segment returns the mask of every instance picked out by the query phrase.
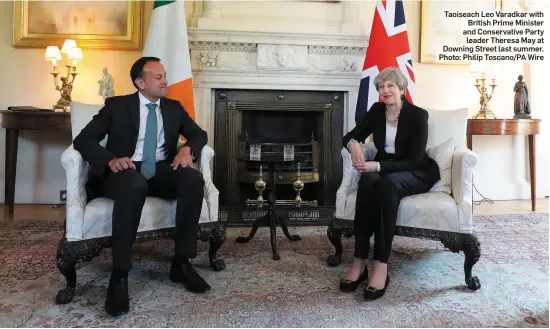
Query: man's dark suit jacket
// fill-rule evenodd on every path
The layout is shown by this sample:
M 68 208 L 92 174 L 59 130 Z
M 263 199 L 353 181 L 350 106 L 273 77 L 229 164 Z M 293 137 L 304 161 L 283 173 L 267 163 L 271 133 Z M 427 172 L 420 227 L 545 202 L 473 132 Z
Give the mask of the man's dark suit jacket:
M 108 162 L 115 158 L 132 157 L 135 151 L 138 135 L 140 122 L 140 102 L 138 92 L 128 95 L 111 97 L 106 99 L 104 107 L 93 118 L 73 141 L 74 148 L 81 153 L 84 159 L 90 163 L 92 176 L 101 177 L 108 167 Z M 160 98 L 160 109 L 163 122 L 167 161 L 171 162 L 177 153 L 177 144 L 181 134 L 187 139 L 185 145 L 190 147 L 193 156 L 198 159 L 202 149 L 207 143 L 207 134 L 190 117 L 184 109 L 180 102 L 166 98 Z M 108 134 L 107 144 L 103 148 L 99 143 Z
M 344 147 L 347 147 L 347 143 L 352 139 L 362 142 L 372 134 L 377 153 L 374 161 L 380 162 L 380 174 L 404 171 L 412 171 L 414 175 L 424 180 L 433 182 L 434 183 L 440 180 L 440 172 L 439 167 L 436 162 L 427 155 L 426 150 L 428 135 L 428 121 L 429 115 L 427 111 L 410 103 L 405 100 L 399 116 L 399 121 L 395 141 L 395 155 L 387 154 L 384 148 L 386 136 L 386 105 L 382 102 L 375 102 L 357 127 L 344 136 L 343 141 Z

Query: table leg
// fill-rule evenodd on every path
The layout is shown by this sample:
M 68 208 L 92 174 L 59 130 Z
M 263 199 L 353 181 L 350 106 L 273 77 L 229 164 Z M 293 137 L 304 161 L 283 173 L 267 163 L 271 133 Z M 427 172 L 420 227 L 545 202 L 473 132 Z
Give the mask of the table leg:
M 280 260 L 280 256 L 278 252 L 277 253 L 276 242 L 276 216 L 274 212 L 270 212 L 269 216 L 270 236 L 272 252 L 272 259 L 275 260 Z
M 275 212 L 276 195 L 275 165 L 271 163 L 269 165 L 270 176 L 269 187 L 269 207 L 268 214 L 269 218 L 270 234 L 273 260 L 280 260 L 280 256 L 277 251 L 276 246 L 276 230 L 277 218 Z
M 472 150 L 472 135 L 467 135 L 467 148 L 471 150 Z
M 280 257 L 276 249 L 276 230 L 277 218 L 275 212 L 275 207 L 276 197 L 275 193 L 276 189 L 275 182 L 275 168 L 273 164 L 269 164 L 270 179 L 268 185 L 268 209 L 267 214 L 255 220 L 252 227 L 251 231 L 247 237 L 242 236 L 237 238 L 235 242 L 241 243 L 245 243 L 250 241 L 255 235 L 257 230 L 260 225 L 270 227 L 270 237 L 273 256 L 273 260 L 280 260 Z
M 298 235 L 291 235 L 289 232 L 286 218 L 278 217 L 278 222 L 280 225 L 282 229 L 285 236 L 291 241 L 297 241 L 301 240 L 301 237 Z
M 243 236 L 237 237 L 236 242 L 239 243 L 246 243 L 250 241 L 255 235 L 260 225 L 267 225 L 269 222 L 269 214 L 267 214 L 263 216 L 258 218 L 253 222 L 251 231 L 250 232 L 248 236 Z
M 17 155 L 19 130 L 17 129 L 6 129 L 6 148 L 5 171 L 5 203 L 8 207 L 8 216 L 13 218 L 14 210 L 14 203 L 16 176 Z
M 531 184 L 531 195 L 532 207 L 532 211 L 535 211 L 536 207 L 536 150 L 535 134 L 532 135 L 528 135 L 529 153 L 530 172 Z
M 255 220 L 252 226 L 252 228 L 248 236 L 237 237 L 236 242 L 241 243 L 247 243 L 253 238 L 256 233 L 259 226 L 269 226 L 270 230 L 270 239 L 271 243 L 273 260 L 280 260 L 280 256 L 277 250 L 276 241 L 276 231 L 277 225 L 280 225 L 284 234 L 289 240 L 294 241 L 302 240 L 299 235 L 290 235 L 286 219 L 276 215 L 275 211 L 276 197 L 275 170 L 275 164 L 269 164 L 270 177 L 267 190 L 268 192 L 268 210 L 265 215 Z

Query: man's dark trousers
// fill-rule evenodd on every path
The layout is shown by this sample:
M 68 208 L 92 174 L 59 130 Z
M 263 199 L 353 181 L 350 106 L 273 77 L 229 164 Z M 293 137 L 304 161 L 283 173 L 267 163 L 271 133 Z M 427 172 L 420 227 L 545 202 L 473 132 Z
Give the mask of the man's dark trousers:
M 168 199 L 177 199 L 175 226 L 175 254 L 189 258 L 195 258 L 197 253 L 196 231 L 201 212 L 204 193 L 204 181 L 201 173 L 192 167 L 173 169 L 170 162 L 162 161 L 156 163 L 156 174 L 148 180 L 140 173 L 141 162 L 134 162 L 137 169 L 126 169 L 117 173 L 107 169 L 101 179 L 100 195 L 114 200 L 114 205 L 112 217 L 112 257 L 114 269 L 127 272 L 132 268 L 131 259 L 132 245 L 135 240 L 146 196 L 153 196 Z

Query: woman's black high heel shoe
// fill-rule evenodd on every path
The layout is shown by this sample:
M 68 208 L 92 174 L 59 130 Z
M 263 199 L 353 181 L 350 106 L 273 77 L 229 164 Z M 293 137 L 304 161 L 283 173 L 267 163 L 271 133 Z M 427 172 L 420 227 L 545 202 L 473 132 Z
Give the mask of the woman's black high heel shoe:
M 340 291 L 343 292 L 351 292 L 355 291 L 360 283 L 364 281 L 368 278 L 368 270 L 366 266 L 365 267 L 363 271 L 357 280 L 353 281 L 354 280 L 342 279 L 341 278 L 340 285 Z
M 367 300 L 374 300 L 379 298 L 383 296 L 384 295 L 389 284 L 390 279 L 388 274 L 385 284 L 385 287 L 382 289 L 378 289 L 371 286 L 367 286 L 364 291 L 364 299 Z

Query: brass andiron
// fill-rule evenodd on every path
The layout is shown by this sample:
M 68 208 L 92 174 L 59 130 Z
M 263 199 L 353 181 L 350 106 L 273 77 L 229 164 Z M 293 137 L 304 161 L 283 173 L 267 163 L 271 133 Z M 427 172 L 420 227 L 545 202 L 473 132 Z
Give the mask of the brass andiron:
M 262 194 L 263 192 L 266 188 L 266 184 L 264 180 L 263 181 L 262 165 L 260 164 L 259 172 L 259 176 L 254 184 L 255 188 L 258 192 L 257 203 L 257 207 L 261 209 L 264 202 L 264 200 Z
M 297 166 L 297 176 L 294 182 L 293 183 L 293 188 L 296 193 L 297 194 L 295 199 L 296 205 L 297 206 L 299 207 L 302 203 L 302 199 L 300 195 L 300 193 L 304 187 L 304 183 L 300 178 L 300 163 L 298 163 Z
M 491 89 L 490 95 L 487 91 L 486 80 L 485 75 L 483 72 L 480 79 L 476 78 L 476 82 L 475 86 L 476 86 L 480 94 L 480 109 L 478 113 L 472 119 L 496 119 L 494 114 L 490 108 L 489 103 L 492 98 L 494 90 L 496 86 L 495 80 L 493 77 L 491 84 L 490 83 Z

